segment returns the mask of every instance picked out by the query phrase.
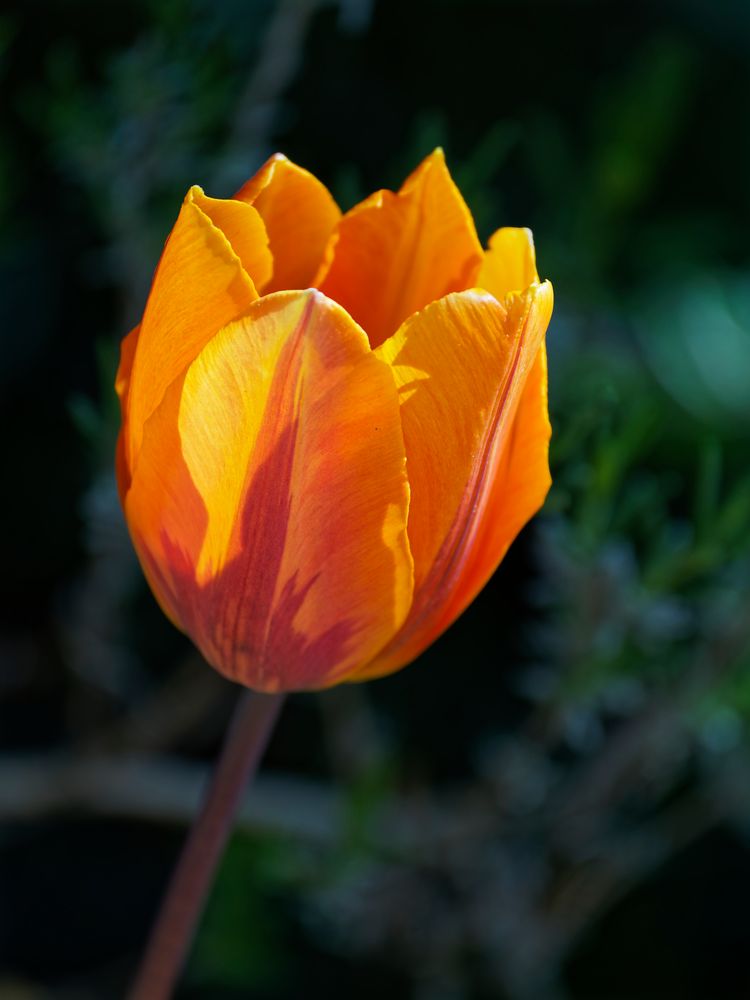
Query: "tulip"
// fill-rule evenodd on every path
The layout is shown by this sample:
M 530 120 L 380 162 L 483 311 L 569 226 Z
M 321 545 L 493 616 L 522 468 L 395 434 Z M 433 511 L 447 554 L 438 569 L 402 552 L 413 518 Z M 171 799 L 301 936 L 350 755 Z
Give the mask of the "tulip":
M 144 572 L 164 612 L 192 639 L 210 664 L 228 677 L 263 693 L 312 689 L 384 675 L 412 661 L 454 621 L 489 579 L 520 529 L 543 502 L 550 484 L 545 335 L 552 309 L 552 288 L 538 279 L 530 231 L 500 228 L 483 251 L 470 214 L 437 149 L 396 192 L 379 191 L 343 215 L 318 179 L 277 154 L 232 198 L 222 201 L 191 187 L 163 251 L 140 325 L 124 340 L 117 384 L 123 421 L 117 451 L 118 482 L 126 520 Z

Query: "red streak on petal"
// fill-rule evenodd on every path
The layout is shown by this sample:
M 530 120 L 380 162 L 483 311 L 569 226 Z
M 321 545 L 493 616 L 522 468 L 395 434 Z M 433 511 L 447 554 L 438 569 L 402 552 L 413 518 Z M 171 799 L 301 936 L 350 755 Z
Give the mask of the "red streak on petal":
M 232 545 L 233 555 L 227 564 L 203 585 L 196 581 L 194 563 L 163 531 L 161 539 L 169 571 L 161 571 L 154 556 L 143 553 L 150 573 L 170 607 L 178 609 L 178 620 L 212 665 L 231 678 L 265 691 L 323 686 L 331 670 L 345 655 L 346 645 L 356 630 L 356 623 L 344 619 L 319 634 L 308 635 L 296 630 L 293 620 L 320 573 L 300 582 L 295 572 L 282 582 L 280 576 L 293 500 L 294 462 L 299 429 L 304 334 L 313 308 L 312 298 L 281 352 L 274 376 Z

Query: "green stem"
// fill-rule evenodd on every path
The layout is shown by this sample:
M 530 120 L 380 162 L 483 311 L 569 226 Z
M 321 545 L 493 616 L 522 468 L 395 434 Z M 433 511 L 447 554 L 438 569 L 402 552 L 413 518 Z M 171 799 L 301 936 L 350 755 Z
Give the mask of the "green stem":
M 128 1000 L 167 1000 L 171 997 L 187 954 L 246 786 L 256 770 L 266 746 L 284 699 L 283 695 L 265 695 L 244 691 L 236 708 L 202 808 L 191 830 L 171 879 Z

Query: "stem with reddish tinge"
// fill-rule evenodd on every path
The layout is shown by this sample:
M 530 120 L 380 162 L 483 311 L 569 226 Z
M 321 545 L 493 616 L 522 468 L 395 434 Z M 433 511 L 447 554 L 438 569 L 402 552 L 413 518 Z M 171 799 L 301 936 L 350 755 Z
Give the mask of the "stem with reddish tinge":
M 173 874 L 150 938 L 135 981 L 129 994 L 129 1000 L 168 1000 L 176 984 L 231 829 L 233 821 L 248 782 L 254 773 L 266 746 L 283 701 L 284 695 L 265 695 L 244 691 L 234 714 L 202 808 L 193 826 Z

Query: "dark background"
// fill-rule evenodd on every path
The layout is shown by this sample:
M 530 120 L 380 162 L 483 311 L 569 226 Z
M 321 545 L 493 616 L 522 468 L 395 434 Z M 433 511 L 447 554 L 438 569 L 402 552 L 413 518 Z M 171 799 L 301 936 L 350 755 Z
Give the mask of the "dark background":
M 179 996 L 187 1000 L 316 996 L 429 1000 L 729 1000 L 750 996 L 750 396 L 750 7 L 742 0 L 548 0 L 538 3 L 180 0 L 104 4 L 48 2 L 3 7 L 0 19 L 0 407 L 3 457 L 0 598 L 0 999 L 121 997 L 236 695 L 162 618 L 140 576 L 119 513 L 111 468 L 117 414 L 112 385 L 120 337 L 139 319 L 152 270 L 188 185 L 227 197 L 277 148 L 322 177 L 345 209 L 378 186 L 394 186 L 439 143 L 485 238 L 500 224 L 532 226 L 542 275 L 555 284 L 556 309 L 549 333 L 554 484 L 545 509 L 522 535 L 482 596 L 421 661 L 385 681 L 290 699 L 219 876 Z

